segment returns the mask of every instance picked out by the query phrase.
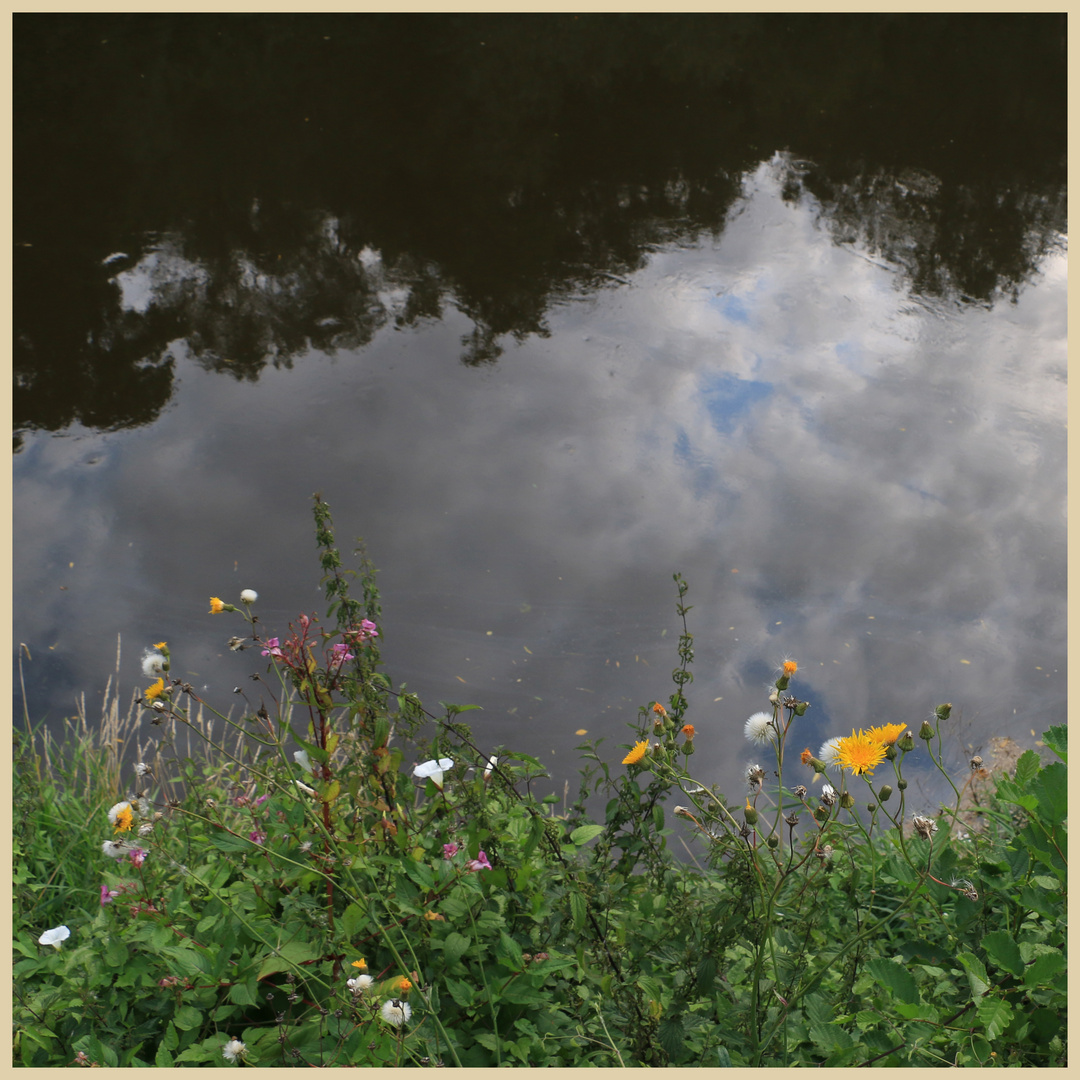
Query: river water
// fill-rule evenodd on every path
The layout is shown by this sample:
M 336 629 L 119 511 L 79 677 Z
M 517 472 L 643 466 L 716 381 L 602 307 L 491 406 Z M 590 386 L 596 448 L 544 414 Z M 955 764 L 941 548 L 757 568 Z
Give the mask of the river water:
M 467 716 L 480 743 L 533 753 L 574 787 L 581 740 L 598 737 L 616 769 L 640 707 L 669 696 L 678 635 L 673 572 L 687 578 L 696 656 L 689 694 L 697 779 L 736 791 L 755 752 L 741 732 L 783 658 L 798 660 L 799 749 L 877 722 L 919 723 L 942 701 L 955 705 L 944 743 L 953 769 L 997 735 L 1028 745 L 1065 715 L 1066 260 L 1062 132 L 1049 121 L 997 114 L 998 158 L 987 170 L 983 142 L 947 148 L 981 106 L 951 100 L 952 125 L 908 131 L 910 88 L 877 125 L 857 112 L 878 72 L 821 66 L 776 77 L 751 117 L 683 117 L 750 78 L 712 31 L 726 26 L 775 65 L 774 37 L 858 30 L 880 61 L 902 46 L 930 65 L 941 26 L 890 21 L 656 21 L 552 18 L 530 29 L 516 17 L 260 17 L 242 24 L 195 16 L 21 16 L 16 25 L 16 393 L 14 634 L 34 659 L 24 665 L 30 718 L 58 722 L 80 693 L 99 701 L 120 644 L 124 693 L 142 686 L 138 656 L 150 641 L 169 640 L 175 668 L 224 709 L 258 662 L 225 646 L 239 626 L 207 613 L 208 599 L 254 588 L 267 633 L 321 604 L 309 500 L 316 490 L 330 503 L 343 552 L 361 535 L 379 572 L 385 668 L 426 700 L 481 705 Z M 1056 61 L 1056 17 L 983 17 L 964 63 L 983 73 L 977 50 L 1007 52 L 1037 105 L 1056 101 L 1057 83 L 1033 86 Z M 60 107 L 40 82 L 82 75 L 88 104 Z M 343 38 L 377 69 L 360 75 L 329 47 Z M 293 94 L 269 89 L 271 58 L 287 55 Z M 801 110 L 831 112 L 834 125 L 793 136 Z M 180 58 L 212 47 L 201 84 Z M 591 85 L 565 55 L 572 45 L 595 66 Z M 358 95 L 356 119 L 329 91 Z M 665 45 L 647 64 L 642 41 Z

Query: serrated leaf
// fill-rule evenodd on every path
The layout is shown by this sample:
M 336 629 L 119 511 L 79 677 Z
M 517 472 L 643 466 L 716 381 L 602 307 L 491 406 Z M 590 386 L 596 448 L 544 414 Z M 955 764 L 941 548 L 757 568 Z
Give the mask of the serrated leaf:
M 671 1059 L 679 1057 L 684 1046 L 684 1030 L 681 1016 L 676 1015 L 669 1017 L 665 1017 L 658 1026 L 656 1036 L 662 1047 Z
M 992 1041 L 998 1038 L 1010 1022 L 1013 1010 L 1005 1000 L 996 998 L 980 1001 L 977 1007 L 977 1014 L 985 1029 L 987 1039 Z
M 1067 763 L 1067 725 L 1055 725 L 1044 732 L 1042 737 L 1045 745 L 1063 761 Z
M 357 903 L 352 903 L 347 906 L 340 919 L 340 925 L 342 934 L 347 937 L 355 937 L 360 929 L 366 924 L 366 913 Z
M 1025 787 L 1032 778 L 1038 773 L 1040 764 L 1038 754 L 1033 750 L 1027 749 L 1017 761 L 1013 773 L 1014 780 L 1021 787 Z
M 915 979 L 907 969 L 899 964 L 889 960 L 879 958 L 869 961 L 866 966 L 868 970 L 877 982 L 902 1002 L 913 1003 L 918 1002 L 918 992 Z
M 261 980 L 270 974 L 281 971 L 288 971 L 308 961 L 314 960 L 317 955 L 316 951 L 308 942 L 292 941 L 282 945 L 276 950 L 276 954 L 265 958 L 259 970 L 257 978 Z
M 443 940 L 443 951 L 447 966 L 450 967 L 455 963 L 469 950 L 471 943 L 469 939 L 457 932 L 452 932 Z
M 499 941 L 495 949 L 495 955 L 499 960 L 512 970 L 520 970 L 523 966 L 523 959 L 521 946 L 506 933 L 502 932 L 499 937 Z
M 446 989 L 457 1004 L 465 1009 L 473 1005 L 476 997 L 475 990 L 472 984 L 464 981 L 447 978 L 445 982 Z
M 580 892 L 574 891 L 569 894 L 569 898 L 572 922 L 574 929 L 580 931 L 585 924 L 587 908 L 585 899 Z
M 170 1068 L 174 1067 L 174 1063 L 172 1055 L 162 1043 L 158 1045 L 155 1055 L 155 1066 L 159 1068 Z
M 966 970 L 973 998 L 979 998 L 991 988 L 984 964 L 979 958 L 970 953 L 960 953 L 957 958 Z
M 1022 975 L 1024 971 L 1024 962 L 1015 939 L 1012 934 L 1001 930 L 988 933 L 983 939 L 982 944 L 990 960 L 998 967 L 1016 976 Z
M 1029 790 L 1038 797 L 1038 817 L 1052 826 L 1059 824 L 1065 820 L 1067 815 L 1067 768 L 1062 762 L 1055 762 L 1042 770 L 1029 785 Z
M 1060 953 L 1048 953 L 1037 956 L 1032 964 L 1025 969 L 1024 974 L 1025 985 L 1032 986 L 1047 982 L 1056 974 L 1065 968 L 1066 964 L 1065 957 Z
M 604 831 L 604 826 L 592 824 L 580 826 L 572 831 L 569 838 L 575 845 L 583 845 L 600 834 Z
M 183 1030 L 189 1030 L 198 1028 L 202 1025 L 203 1019 L 202 1013 L 197 1009 L 188 1005 L 184 1005 L 176 1010 L 172 1022 L 176 1028 Z

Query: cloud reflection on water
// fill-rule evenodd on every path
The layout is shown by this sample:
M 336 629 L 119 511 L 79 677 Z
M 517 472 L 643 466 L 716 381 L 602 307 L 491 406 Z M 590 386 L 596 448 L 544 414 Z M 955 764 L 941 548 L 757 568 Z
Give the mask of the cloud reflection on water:
M 483 745 L 501 743 L 535 754 L 572 778 L 577 728 L 608 737 L 612 761 L 638 706 L 668 696 L 677 636 L 672 571 L 688 578 L 698 660 L 690 693 L 698 778 L 736 793 L 750 749 L 740 733 L 774 664 L 787 653 L 801 664 L 795 691 L 812 702 L 798 747 L 875 722 L 917 722 L 939 701 L 953 701 L 976 745 L 995 733 L 1025 739 L 1064 718 L 1065 257 L 1052 254 L 1016 303 L 977 309 L 911 300 L 895 274 L 852 246 L 837 246 L 819 223 L 812 198 L 785 203 L 775 162 L 753 173 L 721 236 L 656 251 L 626 285 L 551 310 L 549 339 L 525 338 L 489 370 L 466 369 L 455 358 L 470 321 L 457 312 L 397 333 L 387 322 L 365 346 L 299 357 L 293 370 L 264 369 L 254 385 L 203 372 L 179 341 L 173 347 L 180 389 L 152 428 L 72 439 L 33 436 L 17 462 L 16 639 L 56 647 L 70 689 L 102 686 L 121 632 L 126 643 L 124 676 L 138 686 L 137 656 L 146 642 L 168 637 L 174 656 L 227 708 L 230 690 L 253 669 L 222 648 L 233 627 L 203 614 L 207 596 L 258 588 L 269 633 L 318 602 L 308 498 L 318 488 L 333 507 L 342 549 L 359 533 L 382 572 L 387 669 L 426 699 L 481 703 L 486 712 L 468 714 Z M 58 572 L 75 560 L 70 590 L 56 594 Z M 159 255 L 153 273 L 176 289 Z M 129 306 L 146 298 L 128 281 Z

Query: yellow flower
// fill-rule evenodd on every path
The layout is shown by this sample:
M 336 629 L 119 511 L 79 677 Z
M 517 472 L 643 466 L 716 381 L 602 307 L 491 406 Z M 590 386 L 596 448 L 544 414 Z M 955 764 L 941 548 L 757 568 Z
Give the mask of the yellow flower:
M 165 650 L 167 647 L 167 642 L 163 641 L 162 642 L 154 644 L 153 648 L 160 650 Z
M 133 815 L 131 806 L 126 804 L 117 811 L 114 829 L 115 833 L 125 832 L 131 829 L 133 824 Z
M 223 612 L 225 608 L 224 602 L 220 599 L 216 597 L 210 597 L 210 609 L 209 613 L 214 614 Z
M 149 700 L 153 701 L 163 694 L 165 686 L 163 678 L 158 678 L 155 683 L 148 688 L 145 693 L 145 697 Z
M 352 962 L 351 966 L 355 967 L 362 971 L 366 971 L 368 967 L 365 958 L 361 958 L 356 961 Z
M 784 660 L 782 667 L 782 672 L 784 676 L 789 678 L 797 673 L 797 663 L 793 660 Z
M 649 748 L 649 744 L 647 740 L 636 741 L 634 746 L 623 760 L 622 764 L 626 765 L 639 763 L 645 756 Z
M 868 729 L 866 733 L 868 737 L 875 739 L 886 745 L 894 744 L 906 728 L 906 724 L 888 724 L 873 727 Z
M 657 702 L 652 707 L 653 711 L 662 717 L 666 717 L 668 715 L 666 709 L 661 703 Z
M 446 921 L 444 915 L 431 911 L 427 911 L 424 916 L 426 920 L 433 921 Z
M 885 743 L 861 730 L 857 735 L 853 729 L 851 736 L 842 738 L 838 742 L 835 756 L 840 765 L 859 775 L 872 772 L 875 766 L 885 758 Z
M 411 990 L 413 985 L 409 979 L 405 977 L 401 977 L 398 981 L 396 987 L 397 991 L 406 996 Z

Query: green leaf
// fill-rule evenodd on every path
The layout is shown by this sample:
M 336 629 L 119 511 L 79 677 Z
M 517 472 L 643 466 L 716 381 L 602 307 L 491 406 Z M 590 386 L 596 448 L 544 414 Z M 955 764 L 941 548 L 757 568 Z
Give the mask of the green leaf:
M 1029 782 L 1038 773 L 1040 764 L 1038 755 L 1034 750 L 1028 749 L 1018 758 L 1013 774 L 1016 784 L 1022 788 L 1027 786 Z
M 366 912 L 357 903 L 350 903 L 342 914 L 339 923 L 343 936 L 350 938 L 357 936 L 358 932 L 366 923 Z
M 596 824 L 589 824 L 580 826 L 572 831 L 569 838 L 576 845 L 583 845 L 597 836 L 604 831 L 604 826 Z
M 161 1046 L 170 1051 L 175 1050 L 179 1044 L 179 1036 L 173 1023 L 170 1021 L 167 1026 L 161 1042 Z
M 990 960 L 998 967 L 1016 976 L 1021 976 L 1024 972 L 1024 962 L 1015 939 L 1011 933 L 999 930 L 986 935 L 983 939 L 982 944 Z
M 1067 818 L 1067 768 L 1062 762 L 1055 762 L 1042 770 L 1029 785 L 1029 790 L 1039 797 L 1037 811 L 1039 818 L 1052 826 L 1058 825 Z
M 966 970 L 968 977 L 973 998 L 981 998 L 990 988 L 990 983 L 984 966 L 981 960 L 971 953 L 960 953 L 957 958 Z
M 476 998 L 475 990 L 472 984 L 464 981 L 447 978 L 445 982 L 445 987 L 453 999 L 460 1007 L 467 1008 L 472 1006 Z
M 199 1010 L 189 1005 L 182 1005 L 175 1013 L 172 1023 L 178 1028 L 182 1030 L 187 1030 L 199 1028 L 202 1024 L 203 1020 L 203 1015 Z
M 898 963 L 880 958 L 869 961 L 865 966 L 877 982 L 901 1001 L 907 1003 L 914 1003 L 918 1001 L 918 992 L 915 980 L 909 971 Z
M 979 1002 L 976 1012 L 985 1029 L 987 1039 L 991 1041 L 997 1039 L 1008 1025 L 1011 1019 L 1013 1010 L 1007 1002 L 1001 999 L 991 998 Z
M 318 953 L 308 942 L 292 941 L 282 945 L 275 951 L 277 955 L 271 955 L 264 960 L 257 977 L 260 981 L 270 974 L 281 971 L 288 971 L 308 961 L 316 959 Z
M 1063 761 L 1067 763 L 1067 725 L 1056 725 L 1044 732 L 1042 738 L 1045 745 Z
M 255 850 L 255 846 L 250 840 L 237 836 L 218 828 L 208 836 L 210 844 L 215 848 L 223 852 L 232 853 Z
M 157 1047 L 154 1065 L 159 1068 L 170 1068 L 174 1067 L 174 1062 L 171 1054 L 162 1043 Z
M 1024 971 L 1024 981 L 1029 987 L 1049 982 L 1053 976 L 1064 969 L 1066 965 L 1065 957 L 1059 952 L 1040 954 Z
M 495 954 L 499 960 L 512 970 L 520 970 L 523 966 L 522 950 L 519 944 L 515 941 L 505 932 L 501 932 Z
M 580 892 L 574 891 L 569 894 L 569 899 L 571 912 L 572 924 L 575 930 L 580 931 L 583 927 L 585 923 L 587 910 L 586 902 L 583 896 Z
M 662 1020 L 657 1029 L 657 1038 L 661 1046 L 670 1058 L 674 1059 L 680 1056 L 685 1043 L 683 1022 L 680 1014 L 676 1014 Z
M 442 945 L 447 967 L 452 967 L 471 947 L 470 940 L 458 932 L 451 932 L 443 941 Z

